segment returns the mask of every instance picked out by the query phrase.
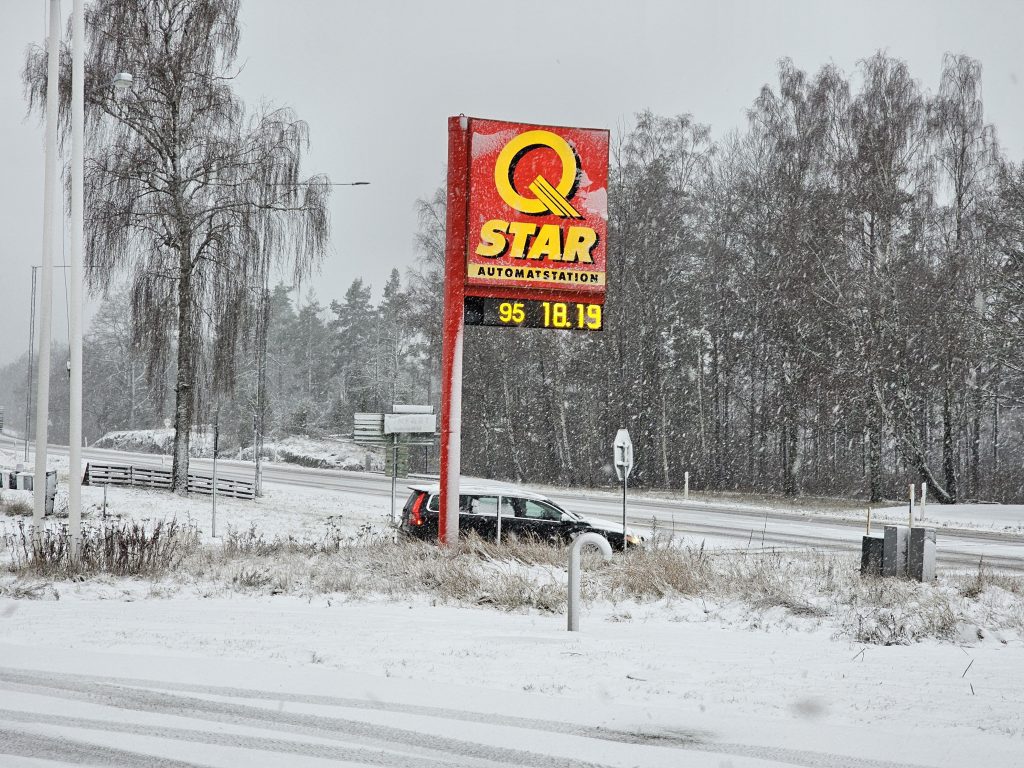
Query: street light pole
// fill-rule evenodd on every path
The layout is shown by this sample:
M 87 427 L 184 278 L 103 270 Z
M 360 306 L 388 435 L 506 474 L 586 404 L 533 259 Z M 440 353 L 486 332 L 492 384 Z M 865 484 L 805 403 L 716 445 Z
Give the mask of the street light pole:
M 41 302 L 36 392 L 36 438 L 34 484 L 33 529 L 35 536 L 40 536 L 45 509 L 48 433 L 52 302 L 53 262 L 56 224 L 55 209 L 55 197 L 58 191 L 57 168 L 58 143 L 57 138 L 61 4 L 59 0 L 49 0 L 49 24 L 47 44 L 47 94 L 45 126 L 44 196 Z
M 31 419 L 34 360 L 34 344 L 36 301 L 36 265 L 32 265 L 31 295 L 28 354 L 28 363 L 26 397 L 25 429 L 24 436 L 24 460 L 27 465 Z
M 72 155 L 71 166 L 71 223 L 70 297 L 69 326 L 70 361 L 69 480 L 69 525 L 73 558 L 77 558 L 81 539 L 82 435 L 82 304 L 84 215 L 84 0 L 73 0 L 72 25 L 72 89 L 71 112 Z

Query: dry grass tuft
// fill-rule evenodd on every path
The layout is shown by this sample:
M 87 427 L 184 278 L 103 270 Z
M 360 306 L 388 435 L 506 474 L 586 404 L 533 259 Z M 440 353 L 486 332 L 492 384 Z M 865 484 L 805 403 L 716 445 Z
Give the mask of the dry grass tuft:
M 692 596 L 710 591 L 713 571 L 711 560 L 704 547 L 679 549 L 663 546 L 628 550 L 626 556 L 615 561 L 611 567 L 610 586 L 615 594 L 626 599 L 659 599 L 675 595 Z
M 424 597 L 446 603 L 489 606 L 506 611 L 532 610 L 557 613 L 565 611 L 568 547 L 510 538 L 500 546 L 473 535 L 446 549 L 419 540 L 395 539 L 392 530 L 367 526 L 349 535 L 330 523 L 322 536 L 311 539 L 267 538 L 256 528 L 229 531 L 221 547 L 199 547 L 195 528 L 171 523 L 117 523 L 88 529 L 80 563 L 70 564 L 66 529 L 47 531 L 36 545 L 24 523 L 5 537 L 13 572 L 20 577 L 70 578 L 103 573 L 151 577 L 174 571 L 178 583 L 191 580 L 211 588 L 254 594 L 340 595 L 347 599 Z M 655 536 L 653 546 L 617 554 L 608 563 L 592 551 L 583 553 L 583 600 L 617 603 L 616 616 L 625 621 L 638 612 L 634 604 L 654 601 L 699 599 L 705 607 L 739 605 L 752 626 L 814 626 L 828 619 L 842 634 L 872 644 L 906 644 L 929 638 L 956 640 L 979 628 L 1024 631 L 1024 578 L 994 573 L 989 569 L 945 575 L 934 585 L 896 579 L 860 578 L 856 555 L 786 550 L 727 551 L 678 546 L 669 538 Z M 4 587 L 0 594 L 28 598 L 47 593 L 35 582 Z
M 46 528 L 35 534 L 32 526 L 20 521 L 13 530 L 4 533 L 4 543 L 11 554 L 9 569 L 14 574 L 64 578 L 104 573 L 122 576 L 158 576 L 176 569 L 184 559 L 199 548 L 198 532 L 194 525 L 183 525 L 174 520 L 167 522 L 116 521 L 83 526 L 78 555 L 73 557 L 71 535 L 66 524 L 56 528 Z
M 32 516 L 33 512 L 32 505 L 24 499 L 19 497 L 15 498 L 5 498 L 0 493 L 0 515 L 12 517 L 17 516 Z

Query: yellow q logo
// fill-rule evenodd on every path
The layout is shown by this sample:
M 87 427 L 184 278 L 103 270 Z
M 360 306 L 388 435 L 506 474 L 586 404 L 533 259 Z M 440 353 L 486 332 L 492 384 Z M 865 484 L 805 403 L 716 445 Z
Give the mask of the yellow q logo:
M 511 207 L 524 213 L 535 215 L 549 213 L 565 218 L 583 219 L 582 215 L 569 203 L 569 198 L 574 193 L 579 169 L 576 155 L 566 140 L 552 132 L 544 130 L 532 130 L 520 134 L 507 143 L 498 156 L 494 171 L 496 188 L 504 201 Z M 516 165 L 525 154 L 539 147 L 551 148 L 560 159 L 562 167 L 561 176 L 557 185 L 553 186 L 541 174 L 528 187 L 535 197 L 526 198 L 515 189 L 513 178 Z

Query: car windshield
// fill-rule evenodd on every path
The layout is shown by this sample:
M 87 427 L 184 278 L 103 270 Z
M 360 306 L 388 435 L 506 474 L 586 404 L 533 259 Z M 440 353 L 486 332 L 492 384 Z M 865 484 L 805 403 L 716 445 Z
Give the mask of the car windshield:
M 559 504 L 558 503 L 557 507 L 566 515 L 575 521 L 579 522 L 585 519 L 583 515 L 565 507 Z

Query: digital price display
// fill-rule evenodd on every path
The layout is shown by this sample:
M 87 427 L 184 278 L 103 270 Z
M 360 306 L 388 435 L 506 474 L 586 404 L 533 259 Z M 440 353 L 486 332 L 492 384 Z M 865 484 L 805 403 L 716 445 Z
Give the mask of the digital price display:
M 602 304 L 503 299 L 476 297 L 464 297 L 464 321 L 466 325 L 478 325 L 500 327 L 544 328 L 566 330 L 599 331 L 603 328 Z

